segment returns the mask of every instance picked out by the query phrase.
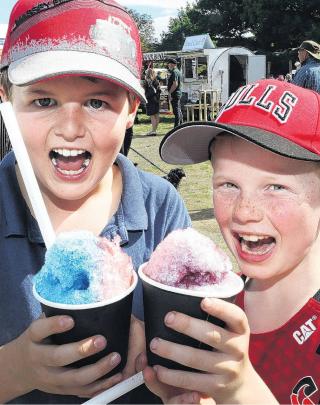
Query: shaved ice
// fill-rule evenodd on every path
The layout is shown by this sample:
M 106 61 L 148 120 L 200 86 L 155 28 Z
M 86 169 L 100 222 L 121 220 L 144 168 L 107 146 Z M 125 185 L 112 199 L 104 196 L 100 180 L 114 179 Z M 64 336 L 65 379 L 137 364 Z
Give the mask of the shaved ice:
M 191 228 L 174 230 L 158 245 L 143 269 L 143 273 L 151 279 L 157 282 L 171 287 L 187 289 L 198 291 L 212 290 L 212 286 L 224 286 L 230 282 L 229 276 L 232 272 L 232 264 L 230 259 L 224 251 L 220 248 L 210 239 Z
M 41 269 L 34 277 L 35 289 L 42 298 L 56 303 L 77 305 L 94 303 L 110 299 L 123 293 L 131 286 L 133 279 L 133 267 L 131 259 L 120 247 L 120 236 L 111 241 L 103 237 L 98 237 L 87 231 L 62 232 L 56 239 L 54 243 L 48 250 L 45 257 L 45 263 Z

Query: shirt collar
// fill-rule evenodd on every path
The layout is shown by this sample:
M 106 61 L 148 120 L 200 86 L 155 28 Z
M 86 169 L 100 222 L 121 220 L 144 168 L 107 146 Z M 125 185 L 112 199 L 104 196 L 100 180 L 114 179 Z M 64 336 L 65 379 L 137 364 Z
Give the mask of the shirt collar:
M 148 225 L 148 216 L 146 210 L 143 192 L 143 188 L 139 174 L 139 170 L 134 166 L 132 162 L 123 155 L 119 154 L 116 160 L 116 162 L 122 174 L 123 188 L 121 202 L 122 208 L 121 206 L 117 213 L 124 218 L 123 219 L 126 229 L 130 231 L 143 230 L 147 229 Z
M 128 231 L 146 230 L 148 226 L 148 218 L 145 206 L 142 186 L 138 170 L 131 161 L 119 153 L 116 162 L 122 174 L 123 184 L 123 190 L 120 205 L 115 215 L 111 220 L 102 233 L 113 238 L 116 234 L 120 235 L 123 244 L 128 241 Z M 21 193 L 18 183 L 15 171 L 15 157 L 13 152 L 10 152 L 1 163 L 2 174 L 0 179 L 3 192 L 1 193 L 2 197 L 3 215 L 2 217 L 4 222 L 5 236 L 27 236 L 31 242 L 38 243 L 43 243 L 43 239 L 36 221 L 32 216 Z

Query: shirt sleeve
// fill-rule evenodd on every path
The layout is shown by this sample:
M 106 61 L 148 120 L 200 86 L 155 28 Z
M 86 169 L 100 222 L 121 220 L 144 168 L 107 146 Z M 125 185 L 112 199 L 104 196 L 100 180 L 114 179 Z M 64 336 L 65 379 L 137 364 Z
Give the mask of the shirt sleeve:
M 292 83 L 301 87 L 305 87 L 305 71 L 304 67 L 303 67 L 299 69 L 294 76 Z
M 163 205 L 159 211 L 155 219 L 155 226 L 158 226 L 157 221 L 163 222 L 161 240 L 165 238 L 169 233 L 176 229 L 183 229 L 191 226 L 191 220 L 185 205 L 180 195 L 175 188 L 171 185 L 169 185 L 167 195 L 163 202 Z M 161 225 L 159 222 L 159 228 Z

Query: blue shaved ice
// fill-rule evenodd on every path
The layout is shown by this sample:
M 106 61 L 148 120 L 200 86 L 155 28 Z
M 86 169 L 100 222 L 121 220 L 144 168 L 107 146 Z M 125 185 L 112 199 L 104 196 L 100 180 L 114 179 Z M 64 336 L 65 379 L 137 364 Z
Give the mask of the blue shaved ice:
M 49 301 L 65 304 L 86 304 L 98 302 L 125 291 L 130 286 L 133 268 L 130 257 L 121 250 L 119 241 L 109 241 L 105 238 L 97 237 L 89 231 L 75 231 L 62 233 L 57 237 L 54 243 L 48 250 L 45 257 L 45 263 L 41 269 L 34 277 L 35 289 L 40 296 Z

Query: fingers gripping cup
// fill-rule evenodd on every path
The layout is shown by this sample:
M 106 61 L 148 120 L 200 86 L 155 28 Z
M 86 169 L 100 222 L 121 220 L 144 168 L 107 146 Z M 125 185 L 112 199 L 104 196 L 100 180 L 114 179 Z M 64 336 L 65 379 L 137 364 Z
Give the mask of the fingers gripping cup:
M 61 233 L 54 243 L 47 251 L 45 264 L 40 271 L 34 278 L 33 294 L 41 304 L 43 311 L 47 317 L 57 315 L 69 315 L 74 319 L 75 325 L 71 330 L 63 333 L 52 335 L 51 339 L 54 344 L 64 344 L 79 341 L 97 334 L 103 335 L 107 340 L 107 347 L 100 352 L 72 364 L 77 367 L 93 363 L 112 352 L 118 352 L 121 356 L 121 362 L 109 375 L 115 374 L 125 366 L 127 357 L 131 313 L 133 292 L 137 284 L 137 275 L 133 269 L 130 257 L 120 249 L 120 240 L 109 241 L 105 238 L 97 237 L 86 231 Z
M 209 315 L 201 309 L 200 304 L 203 298 L 208 297 L 222 298 L 231 301 L 243 288 L 243 282 L 240 276 L 232 271 L 232 263 L 227 255 L 209 239 L 191 228 L 171 232 L 158 246 L 151 256 L 150 260 L 139 268 L 139 275 L 142 281 L 145 318 L 146 341 L 148 362 L 150 366 L 158 364 L 170 368 L 186 370 L 192 370 L 175 362 L 158 356 L 150 351 L 150 343 L 153 338 L 157 337 L 184 345 L 209 350 L 213 348 L 190 337 L 175 331 L 164 324 L 165 315 L 171 311 L 177 311 L 199 319 L 206 320 L 220 326 L 224 327 L 224 322 Z

